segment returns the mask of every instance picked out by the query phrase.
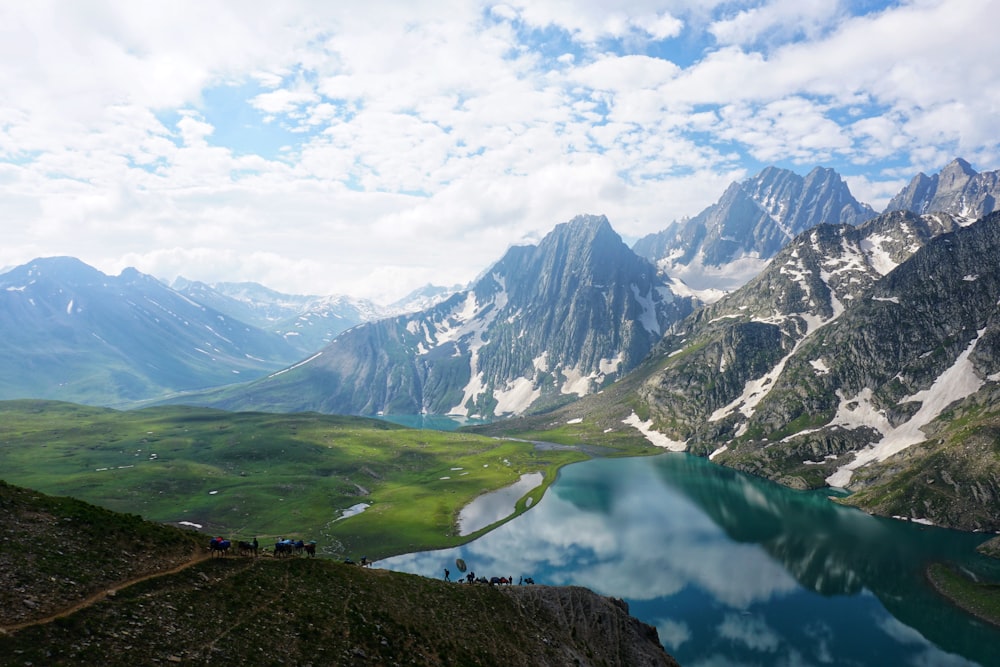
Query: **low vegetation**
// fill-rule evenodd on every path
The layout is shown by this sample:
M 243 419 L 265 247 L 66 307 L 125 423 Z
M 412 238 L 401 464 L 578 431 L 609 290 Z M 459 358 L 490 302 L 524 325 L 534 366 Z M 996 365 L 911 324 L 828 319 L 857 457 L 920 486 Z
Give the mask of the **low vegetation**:
M 0 663 L 14 665 L 256 664 L 417 665 L 677 665 L 660 645 L 655 629 L 629 616 L 625 604 L 576 587 L 501 587 L 447 583 L 418 576 L 344 564 L 330 559 L 253 557 L 205 558 L 204 536 L 114 513 L 73 499 L 50 497 L 4 483 L 0 488 L 0 533 L 3 537 L 0 572 Z M 192 560 L 190 550 L 196 543 L 200 550 Z
M 293 414 L 237 413 L 190 407 L 159 407 L 125 412 L 49 401 L 0 401 L 0 470 L 7 481 L 49 493 L 80 498 L 120 512 L 134 513 L 155 521 L 201 527 L 205 532 L 222 534 L 235 540 L 257 538 L 264 546 L 277 537 L 291 537 L 317 541 L 321 555 L 378 558 L 405 552 L 458 545 L 477 535 L 459 536 L 456 523 L 460 509 L 480 494 L 512 484 L 525 472 L 544 472 L 545 483 L 531 494 L 535 502 L 562 466 L 589 456 L 578 448 L 542 448 L 526 442 L 469 434 L 409 429 L 377 420 L 304 413 Z M 366 505 L 366 510 L 343 519 L 345 509 Z
M 959 607 L 981 619 L 1000 627 L 1000 584 L 974 581 L 961 573 L 943 564 L 933 564 L 927 568 L 927 578 L 935 589 Z

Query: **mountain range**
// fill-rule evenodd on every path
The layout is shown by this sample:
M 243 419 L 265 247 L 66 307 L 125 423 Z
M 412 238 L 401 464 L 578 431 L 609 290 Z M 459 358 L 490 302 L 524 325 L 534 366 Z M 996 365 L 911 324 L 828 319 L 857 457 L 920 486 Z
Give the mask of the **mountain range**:
M 220 311 L 194 301 L 151 277 L 129 268 L 116 277 L 108 276 L 71 257 L 41 258 L 0 275 L 0 398 L 42 397 L 86 403 L 123 405 L 176 391 L 209 387 L 255 377 L 292 363 L 300 354 L 279 335 L 260 330 Z
M 363 324 L 347 331 L 306 361 L 247 385 L 195 399 L 223 409 L 279 409 L 361 414 L 398 413 L 448 414 L 465 417 L 496 417 L 557 405 L 594 391 L 635 367 L 674 321 L 692 311 L 692 300 L 676 297 L 652 265 L 629 250 L 604 216 L 583 216 L 559 225 L 536 246 L 514 247 L 470 288 L 428 310 Z
M 774 167 L 728 188 L 715 205 L 628 248 L 604 216 L 584 215 L 558 225 L 538 245 L 513 247 L 472 285 L 427 308 L 383 318 L 360 302 L 281 295 L 251 284 L 207 286 L 184 281 L 171 288 L 132 269 L 113 279 L 68 258 L 38 260 L 0 276 L 4 334 L 0 357 L 7 372 L 0 387 L 2 397 L 30 396 L 112 404 L 164 398 L 225 408 L 360 414 L 423 413 L 489 418 L 544 413 L 573 422 L 605 415 L 611 428 L 625 420 L 652 439 L 797 487 L 846 486 L 859 491 L 851 499 L 882 511 L 971 528 L 1000 527 L 987 514 L 1000 503 L 1000 478 L 989 447 L 971 447 L 992 432 L 997 392 L 997 215 L 993 215 L 1000 172 L 978 173 L 958 158 L 934 176 L 917 175 L 880 214 L 855 200 L 837 173 L 817 168 L 804 177 Z M 919 480 L 899 481 L 916 466 L 926 471 Z M 957 414 L 979 436 L 953 428 Z M 986 510 L 967 507 L 974 496 Z
M 759 272 L 774 255 L 798 234 L 820 223 L 857 224 L 875 216 L 876 212 L 868 205 L 857 201 L 839 175 L 831 169 L 817 167 L 803 177 L 784 169 L 768 167 L 756 176 L 730 185 L 719 200 L 694 217 L 672 222 L 664 231 L 642 237 L 633 246 L 634 252 L 656 263 L 661 271 L 704 295 L 706 290 L 728 291 L 740 286 Z

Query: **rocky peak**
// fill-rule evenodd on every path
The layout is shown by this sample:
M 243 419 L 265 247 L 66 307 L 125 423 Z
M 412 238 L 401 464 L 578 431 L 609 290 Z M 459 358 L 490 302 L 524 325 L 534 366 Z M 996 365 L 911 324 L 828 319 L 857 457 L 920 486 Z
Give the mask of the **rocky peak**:
M 920 173 L 888 203 L 886 211 L 908 210 L 920 214 L 938 212 L 943 212 L 964 218 L 970 222 L 996 210 L 996 200 L 1000 192 L 1000 171 L 977 173 L 965 159 L 955 158 L 937 174 L 930 176 Z
M 663 231 L 640 239 L 632 248 L 635 252 L 655 262 L 661 271 L 682 280 L 695 289 L 713 288 L 727 290 L 738 288 L 759 271 L 767 261 L 799 233 L 822 223 L 856 225 L 876 215 L 870 207 L 857 201 L 837 172 L 828 168 L 816 167 L 804 177 L 785 169 L 771 166 L 745 181 L 731 184 L 719 200 L 691 219 L 673 223 Z

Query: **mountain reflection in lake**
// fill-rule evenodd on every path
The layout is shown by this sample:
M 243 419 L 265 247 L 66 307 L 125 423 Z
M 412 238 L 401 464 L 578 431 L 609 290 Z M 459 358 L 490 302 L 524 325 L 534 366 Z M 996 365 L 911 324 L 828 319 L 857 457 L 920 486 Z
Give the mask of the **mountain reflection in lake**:
M 797 492 L 679 453 L 646 458 L 594 460 L 566 467 L 537 507 L 479 539 L 455 549 L 405 555 L 378 562 L 380 567 L 438 577 L 460 557 L 480 576 L 531 576 L 538 584 L 579 585 L 629 601 L 631 614 L 657 627 L 664 646 L 684 665 L 780 664 L 799 665 L 999 665 L 1000 632 L 948 606 L 925 585 L 923 571 L 929 561 L 946 561 L 1000 579 L 1000 563 L 974 553 L 985 537 L 878 518 L 833 503 L 822 494 Z

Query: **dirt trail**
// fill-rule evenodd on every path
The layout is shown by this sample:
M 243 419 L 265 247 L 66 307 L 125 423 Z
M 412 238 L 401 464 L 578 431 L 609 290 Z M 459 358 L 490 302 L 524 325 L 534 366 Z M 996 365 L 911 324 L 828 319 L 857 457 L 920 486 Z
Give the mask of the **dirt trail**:
M 154 572 L 113 585 L 95 593 L 73 605 L 48 616 L 41 618 L 10 625 L 0 626 L 0 634 L 10 634 L 25 628 L 46 624 L 61 618 L 67 617 L 81 610 L 89 607 L 121 590 L 150 579 L 175 574 L 210 558 L 212 552 L 204 551 L 196 551 L 190 559 L 168 570 Z

